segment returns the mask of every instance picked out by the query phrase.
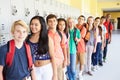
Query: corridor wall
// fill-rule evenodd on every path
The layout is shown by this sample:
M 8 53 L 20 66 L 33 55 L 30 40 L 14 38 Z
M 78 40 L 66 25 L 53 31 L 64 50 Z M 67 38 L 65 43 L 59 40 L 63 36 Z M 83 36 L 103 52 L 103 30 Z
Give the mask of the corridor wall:
M 22 19 L 23 20 L 29 25 L 29 22 L 32 17 L 36 15 L 40 15 L 44 17 L 45 19 L 47 15 L 51 13 L 56 14 L 58 18 L 61 17 L 65 18 L 66 19 L 68 17 L 72 17 L 76 20 L 80 13 L 80 10 L 76 8 L 70 6 L 69 4 L 61 2 L 57 0 L 2 0 L 4 1 L 0 1 L 0 46 L 6 43 L 6 42 L 12 38 L 11 34 L 10 33 L 10 28 L 13 22 L 16 20 Z

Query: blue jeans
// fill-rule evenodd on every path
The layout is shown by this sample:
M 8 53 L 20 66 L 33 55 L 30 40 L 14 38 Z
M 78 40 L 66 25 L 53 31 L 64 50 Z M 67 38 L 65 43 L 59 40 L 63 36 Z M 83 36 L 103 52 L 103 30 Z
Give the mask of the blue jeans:
M 69 80 L 76 80 L 76 53 L 74 54 L 70 54 L 70 64 L 67 68 L 67 72 L 68 74 Z
M 96 52 L 92 54 L 92 62 L 93 66 L 96 66 L 98 64 L 99 56 L 101 53 L 101 49 L 102 43 L 99 42 L 97 43 Z
M 101 49 L 99 56 L 99 63 L 101 63 L 102 65 L 102 61 L 103 51 Z
M 106 39 L 106 46 L 104 48 L 103 55 L 103 59 L 106 59 L 107 51 L 108 43 L 108 39 Z

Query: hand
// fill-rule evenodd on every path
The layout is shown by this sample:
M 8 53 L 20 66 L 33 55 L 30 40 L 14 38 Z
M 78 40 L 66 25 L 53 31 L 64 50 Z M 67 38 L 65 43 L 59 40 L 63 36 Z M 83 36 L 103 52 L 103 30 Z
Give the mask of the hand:
M 106 43 L 105 42 L 103 47 L 106 47 Z
M 79 39 L 77 38 L 74 39 L 76 40 L 74 41 L 79 42 Z
M 102 45 L 101 48 L 102 52 L 104 49 L 104 45 Z
M 67 67 L 67 60 L 64 60 L 63 65 L 63 69 L 66 65 Z
M 94 54 L 96 52 L 96 48 L 94 48 L 93 51 Z
M 67 62 L 67 66 L 71 65 L 70 64 L 70 59 L 68 59 Z

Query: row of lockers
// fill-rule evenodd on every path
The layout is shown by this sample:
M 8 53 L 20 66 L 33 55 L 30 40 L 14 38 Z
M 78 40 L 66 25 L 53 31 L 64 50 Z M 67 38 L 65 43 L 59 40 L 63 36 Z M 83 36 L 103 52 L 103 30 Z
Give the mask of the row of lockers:
M 24 20 L 29 26 L 29 22 L 31 18 L 35 15 L 40 15 L 44 17 L 45 19 L 48 14 L 53 13 L 57 15 L 58 17 L 62 17 L 66 18 L 70 16 L 74 17 L 72 18 L 77 18 L 79 16 L 80 12 L 80 10 L 72 7 L 63 3 L 60 2 L 56 0 L 4 0 L 0 2 L 0 45 L 2 45 L 6 43 L 10 38 L 11 40 L 10 29 L 10 28 L 12 24 L 15 20 L 21 19 Z

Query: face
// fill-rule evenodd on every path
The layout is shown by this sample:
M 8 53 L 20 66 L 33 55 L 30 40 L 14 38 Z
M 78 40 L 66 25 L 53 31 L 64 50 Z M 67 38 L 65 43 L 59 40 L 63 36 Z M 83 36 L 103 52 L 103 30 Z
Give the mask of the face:
M 41 25 L 38 19 L 34 19 L 31 21 L 30 28 L 33 34 L 37 34 L 38 33 L 39 34 L 41 30 Z
M 88 22 L 89 25 L 93 24 L 94 20 L 93 18 L 88 18 L 87 22 Z
M 59 21 L 58 23 L 58 27 L 60 31 L 64 31 L 65 27 L 65 22 L 63 21 Z
M 68 22 L 69 28 L 70 28 L 74 27 L 74 23 L 73 19 L 69 19 Z
M 106 21 L 105 17 L 104 19 L 103 17 L 100 21 L 102 24 Z
M 97 19 L 94 21 L 94 25 L 97 26 L 100 24 L 100 19 Z
M 84 17 L 80 17 L 78 20 L 78 24 L 82 24 L 81 25 L 85 22 Z
M 47 23 L 49 28 L 52 29 L 56 29 L 57 23 L 57 19 L 55 18 L 50 18 L 49 20 L 48 18 L 48 23 Z
M 26 38 L 28 34 L 27 29 L 23 27 L 20 25 L 16 25 L 13 33 L 14 39 L 18 42 L 23 42 Z
M 107 17 L 107 19 L 111 19 L 111 16 L 110 13 Z

